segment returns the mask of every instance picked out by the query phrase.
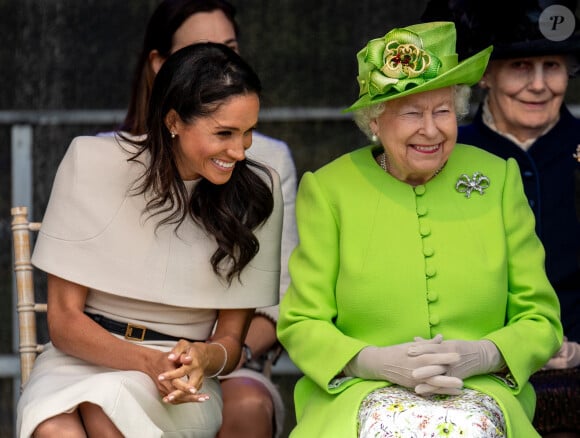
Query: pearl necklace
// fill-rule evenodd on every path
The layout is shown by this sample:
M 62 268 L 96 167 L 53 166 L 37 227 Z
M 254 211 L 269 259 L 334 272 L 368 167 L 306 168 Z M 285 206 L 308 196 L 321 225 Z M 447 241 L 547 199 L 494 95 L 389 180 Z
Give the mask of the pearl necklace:
M 386 153 L 383 152 L 383 153 L 379 155 L 379 164 L 382 169 L 386 172 L 390 174 L 391 174 L 389 167 L 389 163 L 387 159 Z M 436 170 L 432 177 L 428 179 L 431 179 L 438 175 L 442 170 L 445 166 L 445 162 L 440 168 Z
M 386 153 L 382 153 L 379 157 L 379 163 L 381 167 L 385 172 L 390 173 L 388 168 L 388 164 L 386 160 Z

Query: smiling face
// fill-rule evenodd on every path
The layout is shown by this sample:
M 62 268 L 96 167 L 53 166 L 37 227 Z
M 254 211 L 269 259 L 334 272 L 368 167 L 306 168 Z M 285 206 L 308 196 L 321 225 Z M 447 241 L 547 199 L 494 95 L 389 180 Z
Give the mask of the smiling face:
M 245 152 L 252 144 L 252 133 L 257 123 L 259 110 L 259 99 L 256 94 L 250 93 L 232 97 L 221 104 L 215 112 L 208 116 L 198 118 L 189 123 L 184 122 L 175 111 L 171 110 L 166 117 L 166 125 L 169 131 L 175 134 L 174 145 L 176 161 L 179 173 L 183 180 L 193 180 L 202 177 L 217 185 L 225 184 L 230 178 L 236 163 L 245 159 Z
M 564 56 L 555 55 L 503 60 L 495 60 L 490 63 L 483 79 L 485 87 L 489 89 L 489 108 L 499 131 L 512 134 L 521 141 L 536 138 L 540 135 L 551 125 L 557 121 L 568 83 L 568 74 Z
M 411 95 L 386 102 L 384 111 L 370 123 L 371 130 L 379 139 L 384 148 L 387 157 L 389 173 L 398 179 L 413 185 L 422 184 L 431 179 L 440 168 L 445 164 L 455 145 L 457 136 L 457 123 L 454 105 L 453 87 L 448 87 Z

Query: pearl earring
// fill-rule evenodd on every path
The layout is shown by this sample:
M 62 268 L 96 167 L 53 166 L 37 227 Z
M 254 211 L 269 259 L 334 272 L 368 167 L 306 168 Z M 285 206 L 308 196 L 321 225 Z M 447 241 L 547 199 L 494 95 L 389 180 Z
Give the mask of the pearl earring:
M 371 140 L 373 143 L 377 143 L 378 142 L 378 138 L 376 134 L 372 134 L 371 139 Z
M 171 132 L 171 138 L 174 139 L 175 139 L 176 135 L 174 132 Z

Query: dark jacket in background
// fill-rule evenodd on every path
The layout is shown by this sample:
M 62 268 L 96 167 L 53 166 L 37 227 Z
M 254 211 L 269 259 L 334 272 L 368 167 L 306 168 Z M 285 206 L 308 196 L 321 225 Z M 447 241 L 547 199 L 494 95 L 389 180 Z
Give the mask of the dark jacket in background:
M 536 140 L 527 151 L 487 127 L 482 120 L 482 107 L 480 107 L 472 123 L 459 128 L 458 142 L 477 146 L 503 158 L 514 157 L 517 161 L 521 171 L 525 191 L 536 218 L 536 230 L 546 250 L 546 268 L 548 276 L 560 298 L 564 334 L 571 340 L 580 342 L 580 272 L 579 264 L 580 250 L 580 224 L 577 205 L 580 201 L 580 163 L 573 157 L 580 142 L 580 120 L 574 118 L 566 107 L 562 106 L 559 123 L 547 133 Z

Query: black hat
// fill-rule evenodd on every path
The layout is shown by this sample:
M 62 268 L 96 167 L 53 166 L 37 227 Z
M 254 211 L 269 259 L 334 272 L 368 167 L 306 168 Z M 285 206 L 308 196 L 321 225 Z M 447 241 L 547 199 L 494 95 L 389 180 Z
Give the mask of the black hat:
M 457 49 L 460 59 L 467 57 L 490 45 L 495 46 L 490 59 L 499 59 L 556 54 L 569 54 L 580 55 L 580 34 L 576 27 L 577 20 L 575 15 L 577 0 L 430 0 L 422 16 L 422 21 L 434 21 L 439 20 L 455 22 L 457 30 Z

